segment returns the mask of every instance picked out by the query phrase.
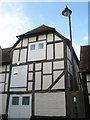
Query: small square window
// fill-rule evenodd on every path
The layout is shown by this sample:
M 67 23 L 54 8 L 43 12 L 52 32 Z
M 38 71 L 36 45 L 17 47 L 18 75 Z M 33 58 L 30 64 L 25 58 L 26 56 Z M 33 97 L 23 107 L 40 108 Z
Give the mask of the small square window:
M 24 96 L 26 97 L 22 97 L 22 105 L 29 105 L 29 101 L 30 97 L 28 96 Z
M 19 105 L 19 97 L 12 97 L 12 105 Z
M 34 44 L 30 46 L 30 50 L 35 50 L 35 44 Z
M 16 75 L 18 74 L 18 69 L 15 68 L 13 74 Z
M 43 49 L 44 47 L 44 43 L 39 43 L 38 48 L 39 49 Z

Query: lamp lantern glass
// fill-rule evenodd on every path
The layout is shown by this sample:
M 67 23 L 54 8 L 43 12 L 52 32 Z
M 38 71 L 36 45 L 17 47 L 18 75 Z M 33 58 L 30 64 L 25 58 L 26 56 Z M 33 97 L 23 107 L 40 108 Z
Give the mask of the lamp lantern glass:
M 69 16 L 73 13 L 72 12 L 66 5 L 66 8 L 62 11 L 62 15 L 65 16 Z

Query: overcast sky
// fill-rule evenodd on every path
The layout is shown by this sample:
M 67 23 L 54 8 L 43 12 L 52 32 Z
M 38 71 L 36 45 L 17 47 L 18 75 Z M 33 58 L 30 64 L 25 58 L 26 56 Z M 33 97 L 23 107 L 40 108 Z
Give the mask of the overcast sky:
M 73 45 L 78 57 L 79 57 L 80 51 L 80 46 L 83 45 L 87 45 L 88 43 L 88 2 L 73 2 L 69 3 L 63 2 L 25 2 L 4 2 L 0 2 L 0 44 L 2 48 L 12 47 L 15 43 L 17 40 L 16 36 L 17 36 L 24 33 L 29 31 L 43 24 L 53 27 L 60 33 L 65 36 L 69 38 L 69 32 L 68 17 L 64 17 L 61 13 L 63 9 L 64 9 L 67 4 L 72 11 L 71 19 L 72 21 L 72 31 L 73 41 Z

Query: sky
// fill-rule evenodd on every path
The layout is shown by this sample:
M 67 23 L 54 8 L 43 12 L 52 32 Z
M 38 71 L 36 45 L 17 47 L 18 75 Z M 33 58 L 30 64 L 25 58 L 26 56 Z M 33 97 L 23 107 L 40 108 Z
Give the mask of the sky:
M 80 53 L 80 46 L 89 44 L 88 43 L 88 2 L 0 2 L 0 44 L 2 48 L 12 47 L 15 43 L 17 40 L 16 36 L 20 35 L 33 29 L 43 24 L 47 25 L 48 26 L 53 27 L 61 34 L 68 38 L 69 38 L 69 24 L 68 17 L 65 17 L 61 14 L 67 4 L 68 8 L 72 10 L 71 19 L 72 34 L 73 42 L 73 46 L 78 57 L 79 59 Z

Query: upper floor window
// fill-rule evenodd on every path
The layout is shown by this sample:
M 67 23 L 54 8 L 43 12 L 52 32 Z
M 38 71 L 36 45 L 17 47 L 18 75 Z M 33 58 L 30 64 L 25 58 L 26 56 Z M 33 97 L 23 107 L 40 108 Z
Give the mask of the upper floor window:
M 38 45 L 38 49 L 43 49 L 44 47 L 44 43 L 39 43 Z
M 33 44 L 30 46 L 30 50 L 35 50 L 35 44 Z
M 28 52 L 28 61 L 42 60 L 46 58 L 46 41 L 42 41 L 38 42 L 30 43 L 28 47 L 29 47 Z

